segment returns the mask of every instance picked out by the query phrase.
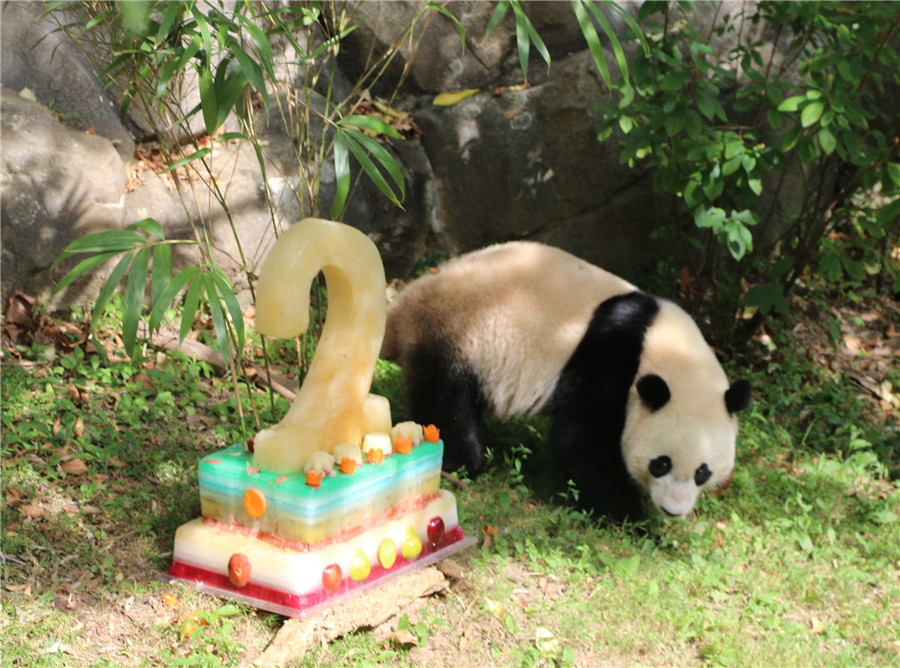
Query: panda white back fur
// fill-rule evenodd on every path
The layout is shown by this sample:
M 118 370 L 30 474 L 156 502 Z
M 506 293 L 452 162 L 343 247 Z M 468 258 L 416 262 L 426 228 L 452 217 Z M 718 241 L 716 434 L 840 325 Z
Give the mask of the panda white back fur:
M 453 259 L 433 273 L 412 281 L 390 305 L 382 354 L 403 366 L 413 420 L 439 425 L 445 445 L 444 467 L 450 471 L 463 466 L 476 475 L 484 468 L 484 456 L 477 430 L 484 407 L 500 418 L 543 412 L 553 417 L 548 442 L 562 473 L 578 485 L 581 505 L 617 519 L 642 517 L 642 489 L 657 507 L 673 516 L 690 513 L 702 489 L 716 486 L 728 478 L 733 470 L 737 423 L 734 414 L 749 403 L 750 385 L 740 380 L 730 387 L 724 373 L 693 320 L 672 302 L 647 295 L 628 282 L 556 248 L 526 241 L 493 246 Z

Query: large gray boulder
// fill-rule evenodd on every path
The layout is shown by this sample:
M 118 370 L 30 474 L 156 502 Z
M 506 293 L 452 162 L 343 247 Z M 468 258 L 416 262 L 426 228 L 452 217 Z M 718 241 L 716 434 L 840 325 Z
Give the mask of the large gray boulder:
M 42 105 L 3 88 L 0 92 L 0 132 L 4 138 L 0 157 L 0 198 L 2 202 L 2 241 L 3 297 L 5 303 L 13 289 L 46 296 L 52 285 L 53 276 L 60 279 L 62 272 L 51 272 L 51 264 L 71 240 L 83 234 L 108 229 L 117 229 L 127 224 L 123 218 L 126 174 L 118 153 L 109 139 L 65 127 Z M 104 277 L 99 270 L 89 282 L 78 287 L 95 294 Z

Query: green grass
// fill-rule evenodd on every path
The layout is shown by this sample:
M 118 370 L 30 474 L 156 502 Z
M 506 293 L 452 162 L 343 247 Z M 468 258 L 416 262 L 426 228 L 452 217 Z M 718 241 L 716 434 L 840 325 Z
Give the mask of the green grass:
M 868 411 L 850 384 L 838 382 L 785 344 L 756 366 L 757 401 L 743 417 L 737 471 L 731 485 L 718 496 L 704 498 L 692 518 L 673 522 L 654 516 L 638 527 L 617 527 L 588 518 L 564 502 L 573 493 L 547 472 L 552 463 L 542 445 L 546 420 L 486 424 L 492 464 L 487 474 L 454 490 L 466 532 L 489 538 L 455 557 L 467 575 L 396 622 L 416 639 L 414 644 L 394 642 L 384 629 L 362 630 L 310 650 L 291 665 L 753 665 L 900 665 L 900 491 L 889 475 L 896 471 L 897 429 L 892 420 Z M 5 356 L 2 371 L 2 607 L 0 641 L 4 665 L 237 665 L 259 655 L 281 625 L 283 619 L 156 579 L 169 564 L 175 528 L 200 512 L 194 465 L 201 455 L 242 439 L 252 421 L 242 427 L 230 380 L 181 355 L 155 355 L 139 369 L 125 362 L 102 363 L 95 355 L 33 347 Z M 390 397 L 396 418 L 405 412 L 399 369 L 380 361 L 374 389 Z M 241 407 L 249 416 L 251 395 L 263 422 L 272 422 L 267 394 L 242 387 Z

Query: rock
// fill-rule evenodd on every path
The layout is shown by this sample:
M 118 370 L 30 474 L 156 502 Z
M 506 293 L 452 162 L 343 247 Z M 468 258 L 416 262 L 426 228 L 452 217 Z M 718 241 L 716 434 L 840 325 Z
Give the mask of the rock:
M 55 283 L 74 262 L 70 262 L 50 273 L 51 263 L 72 240 L 86 233 L 123 227 L 125 173 L 121 159 L 109 139 L 64 127 L 41 105 L 3 88 L 0 92 L 0 102 L 3 149 L 0 159 L 2 218 L 3 301 L 5 305 L 15 287 L 46 300 Z M 89 290 L 94 295 L 107 274 L 99 268 L 89 279 L 72 286 L 65 294 L 50 305 L 71 303 L 76 295 Z
M 415 112 L 415 120 L 424 131 L 423 142 L 438 185 L 437 217 L 452 252 L 464 252 L 496 241 L 527 238 L 556 244 L 625 277 L 633 277 L 654 260 L 647 243 L 649 233 L 667 217 L 647 178 L 618 165 L 618 147 L 612 142 L 598 143 L 595 129 L 599 123 L 593 106 L 606 95 L 588 52 L 582 52 L 553 65 L 553 74 L 531 88 L 495 96 L 484 91 L 450 107 L 424 107 Z
M 134 153 L 134 139 L 119 121 L 118 110 L 96 79 L 97 73 L 87 56 L 61 32 L 55 32 L 57 25 L 52 19 L 39 17 L 45 4 L 29 2 L 3 3 L 0 25 L 0 43 L 3 86 L 17 93 L 28 87 L 37 100 L 53 111 L 66 126 L 76 130 L 89 130 L 110 140 L 124 161 Z

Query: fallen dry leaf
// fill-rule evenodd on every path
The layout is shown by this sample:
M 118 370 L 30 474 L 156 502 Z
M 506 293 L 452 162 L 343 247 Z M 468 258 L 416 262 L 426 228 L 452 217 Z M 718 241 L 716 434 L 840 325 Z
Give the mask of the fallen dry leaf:
M 417 641 L 415 636 L 409 629 L 399 629 L 391 634 L 391 641 L 402 646 L 417 646 Z
M 87 471 L 87 466 L 83 460 L 79 458 L 74 458 L 61 464 L 61 467 L 67 474 L 76 476 L 85 474 Z
M 48 514 L 43 504 L 24 504 L 19 507 L 19 511 L 23 518 L 28 519 L 39 519 L 47 517 Z

